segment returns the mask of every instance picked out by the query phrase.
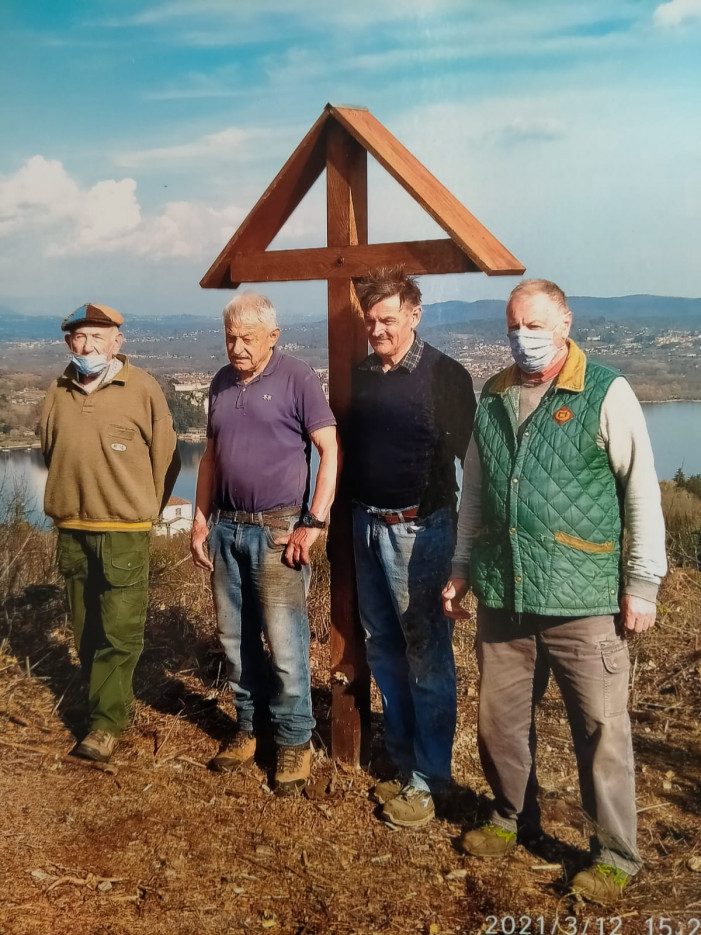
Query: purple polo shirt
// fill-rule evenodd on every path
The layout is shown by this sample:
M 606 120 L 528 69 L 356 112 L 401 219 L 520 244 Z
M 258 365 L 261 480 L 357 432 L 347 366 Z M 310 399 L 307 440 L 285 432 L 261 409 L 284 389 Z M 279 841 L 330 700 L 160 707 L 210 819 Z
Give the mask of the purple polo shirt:
M 215 463 L 212 508 L 253 512 L 271 511 L 282 507 L 307 505 L 309 494 L 309 465 L 311 449 L 310 433 L 336 424 L 317 375 L 308 364 L 275 349 L 263 372 L 246 385 L 238 381 L 238 372 L 229 364 L 216 373 L 210 388 L 207 434 L 214 441 Z

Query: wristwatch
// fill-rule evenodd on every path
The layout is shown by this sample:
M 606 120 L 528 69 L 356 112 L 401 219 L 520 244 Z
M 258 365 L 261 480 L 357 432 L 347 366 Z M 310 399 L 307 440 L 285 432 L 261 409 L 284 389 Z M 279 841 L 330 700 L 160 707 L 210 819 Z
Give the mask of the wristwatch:
M 300 525 L 307 528 L 323 529 L 327 529 L 327 523 L 324 521 L 319 519 L 311 511 L 307 511 L 300 517 Z

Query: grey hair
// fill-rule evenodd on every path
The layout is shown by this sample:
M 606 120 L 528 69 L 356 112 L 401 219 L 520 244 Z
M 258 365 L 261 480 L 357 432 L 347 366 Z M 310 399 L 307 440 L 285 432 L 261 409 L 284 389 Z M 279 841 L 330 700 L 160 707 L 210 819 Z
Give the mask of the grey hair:
M 245 317 L 251 317 L 271 331 L 276 330 L 278 326 L 276 310 L 272 303 L 267 297 L 251 292 L 245 292 L 234 297 L 225 307 L 223 311 L 223 319 L 225 328 L 231 326 L 235 321 Z
M 545 294 L 554 304 L 560 308 L 563 314 L 569 311 L 567 300 L 565 294 L 561 288 L 553 282 L 545 279 L 529 279 L 523 281 L 516 286 L 510 294 L 507 305 L 511 303 L 513 299 L 522 296 L 531 296 L 537 294 Z

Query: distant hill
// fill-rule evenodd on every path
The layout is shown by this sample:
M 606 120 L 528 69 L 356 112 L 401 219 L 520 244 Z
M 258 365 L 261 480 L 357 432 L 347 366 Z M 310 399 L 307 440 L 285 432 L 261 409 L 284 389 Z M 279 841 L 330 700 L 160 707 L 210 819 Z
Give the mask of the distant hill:
M 584 319 L 602 319 L 630 324 L 633 319 L 641 324 L 647 323 L 686 330 L 701 329 L 701 298 L 688 298 L 645 295 L 631 295 L 618 297 L 573 296 L 569 298 L 570 306 L 580 322 Z M 453 300 L 424 306 L 422 320 L 423 330 L 480 321 L 501 323 L 505 306 L 503 300 L 480 300 L 472 302 Z M 130 318 L 124 327 L 127 335 L 175 337 L 191 331 L 201 332 L 221 329 L 221 316 L 178 315 L 149 318 Z M 54 317 L 20 315 L 7 306 L 0 305 L 0 341 L 60 339 L 59 323 Z M 321 335 L 325 331 L 326 323 L 321 317 L 318 321 L 283 322 L 283 342 L 297 339 L 298 335 L 313 333 Z
M 604 297 L 572 296 L 567 299 L 574 315 L 590 318 L 604 318 L 611 321 L 628 321 L 633 318 L 642 322 L 648 321 L 665 322 L 669 325 L 683 323 L 686 328 L 701 328 L 701 298 L 666 297 L 647 295 L 632 295 L 619 297 Z M 451 323 L 503 318 L 506 304 L 501 300 L 485 300 L 466 302 L 456 300 L 424 306 L 422 320 L 425 325 L 433 326 Z

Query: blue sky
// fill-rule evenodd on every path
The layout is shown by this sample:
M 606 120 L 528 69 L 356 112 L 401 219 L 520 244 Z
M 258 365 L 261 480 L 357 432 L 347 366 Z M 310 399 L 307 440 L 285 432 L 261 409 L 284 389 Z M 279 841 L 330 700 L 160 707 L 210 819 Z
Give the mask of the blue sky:
M 128 314 L 217 313 L 230 295 L 198 288 L 200 278 L 328 101 L 368 107 L 527 267 L 527 275 L 554 278 L 569 294 L 612 295 L 638 293 L 701 296 L 699 219 L 701 200 L 701 0 L 580 0 L 335 0 L 73 0 L 4 0 L 0 8 L 0 127 L 0 303 L 22 312 L 64 315 L 87 299 L 106 302 Z M 381 241 L 442 236 L 437 227 L 385 173 L 370 160 L 370 240 Z M 425 301 L 505 297 L 517 280 L 472 275 L 422 278 Z M 279 247 L 321 245 L 325 232 L 323 184 L 317 184 L 275 243 Z M 323 316 L 326 303 L 323 283 L 266 286 L 284 317 Z

